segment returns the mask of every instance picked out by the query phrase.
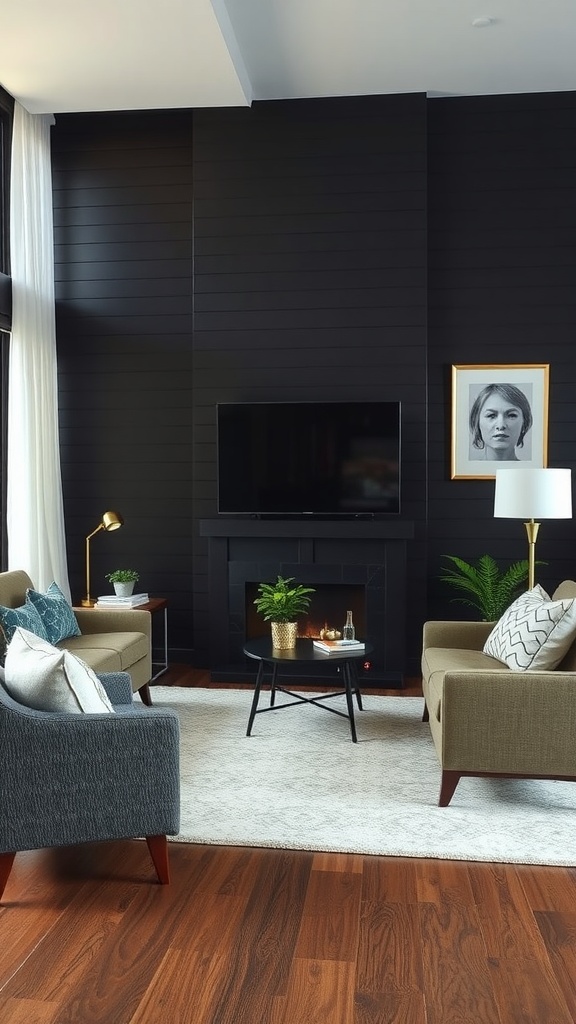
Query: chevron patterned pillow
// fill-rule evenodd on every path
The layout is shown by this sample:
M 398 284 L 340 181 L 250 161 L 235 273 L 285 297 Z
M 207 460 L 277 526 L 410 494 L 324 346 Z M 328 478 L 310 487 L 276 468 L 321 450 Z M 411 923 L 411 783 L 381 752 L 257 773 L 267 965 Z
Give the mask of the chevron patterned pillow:
M 559 664 L 576 636 L 576 599 L 552 600 L 539 584 L 531 590 L 521 595 L 506 611 L 491 632 L 483 648 L 485 653 L 505 663 L 514 671 L 552 670 Z

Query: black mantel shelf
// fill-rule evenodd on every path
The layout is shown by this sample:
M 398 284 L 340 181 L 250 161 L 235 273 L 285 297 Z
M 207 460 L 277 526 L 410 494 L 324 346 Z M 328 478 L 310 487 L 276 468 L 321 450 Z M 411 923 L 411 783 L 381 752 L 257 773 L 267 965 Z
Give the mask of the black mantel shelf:
M 373 539 L 408 540 L 414 538 L 414 522 L 406 520 L 393 521 L 356 519 L 352 520 L 324 520 L 312 518 L 299 520 L 240 519 L 218 519 L 200 519 L 200 535 L 206 537 L 229 537 L 266 538 L 277 537 L 312 538 Z

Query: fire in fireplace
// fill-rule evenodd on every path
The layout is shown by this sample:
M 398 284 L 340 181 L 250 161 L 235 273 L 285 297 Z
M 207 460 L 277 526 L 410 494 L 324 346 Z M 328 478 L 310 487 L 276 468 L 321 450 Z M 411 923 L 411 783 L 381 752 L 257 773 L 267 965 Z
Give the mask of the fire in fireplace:
M 315 585 L 308 614 L 299 619 L 299 636 L 318 639 L 323 631 L 329 630 L 342 633 L 347 611 L 351 609 L 357 637 L 363 640 L 366 636 L 366 589 L 365 585 L 335 584 Z M 246 582 L 245 587 L 245 603 L 246 639 L 252 639 L 268 632 L 268 625 L 258 613 L 253 603 L 257 595 L 258 582 Z

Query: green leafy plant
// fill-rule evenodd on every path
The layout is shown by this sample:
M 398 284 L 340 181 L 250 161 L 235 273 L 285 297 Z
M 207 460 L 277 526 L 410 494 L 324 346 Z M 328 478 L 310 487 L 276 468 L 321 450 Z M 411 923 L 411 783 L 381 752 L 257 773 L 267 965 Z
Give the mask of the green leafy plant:
M 466 595 L 451 599 L 474 608 L 479 611 L 483 620 L 492 621 L 498 620 L 515 598 L 522 587 L 528 581 L 529 564 L 527 560 L 518 561 L 501 570 L 493 557 L 489 555 L 483 555 L 474 563 L 469 563 L 456 556 L 444 555 L 453 563 L 452 567 L 443 567 L 445 573 L 439 578 Z
M 311 599 L 310 595 L 315 592 L 314 588 L 306 587 L 300 584 L 294 584 L 294 578 L 285 578 L 278 576 L 276 582 L 272 584 L 262 583 L 258 586 L 259 597 L 254 600 L 254 605 L 266 621 L 286 623 L 295 621 L 297 617 L 308 610 Z
M 110 583 L 123 583 L 136 582 L 140 579 L 139 574 L 136 570 L 130 569 L 118 569 L 104 576 Z

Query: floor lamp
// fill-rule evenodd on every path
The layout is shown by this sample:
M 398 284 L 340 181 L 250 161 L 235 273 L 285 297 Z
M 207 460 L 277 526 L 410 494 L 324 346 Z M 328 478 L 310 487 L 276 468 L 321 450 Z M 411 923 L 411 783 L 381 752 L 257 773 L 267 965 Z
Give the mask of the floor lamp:
M 571 469 L 554 469 L 515 467 L 496 469 L 495 482 L 494 517 L 520 519 L 524 520 L 528 540 L 529 552 L 528 588 L 532 589 L 535 584 L 535 546 L 540 524 L 537 520 L 548 519 L 568 519 L 572 517 Z
M 93 536 L 101 530 L 109 532 L 113 531 L 121 527 L 124 521 L 121 515 L 113 511 L 108 511 L 103 514 L 102 519 L 94 531 L 87 536 L 85 542 L 85 558 L 86 580 L 86 596 L 81 603 L 82 607 L 91 607 L 95 604 L 94 600 L 90 598 L 90 541 Z

